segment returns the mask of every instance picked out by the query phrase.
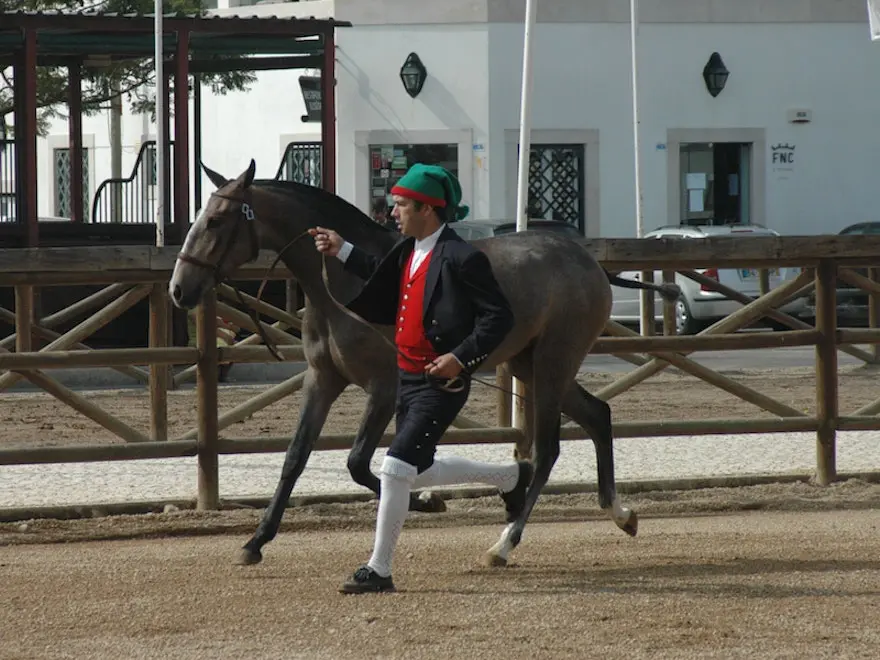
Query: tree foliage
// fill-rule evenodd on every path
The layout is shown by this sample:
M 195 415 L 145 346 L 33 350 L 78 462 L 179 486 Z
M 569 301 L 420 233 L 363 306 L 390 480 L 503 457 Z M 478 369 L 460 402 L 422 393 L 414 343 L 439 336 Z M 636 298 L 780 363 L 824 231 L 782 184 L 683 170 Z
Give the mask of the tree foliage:
M 121 98 L 128 102 L 133 113 L 155 112 L 154 83 L 154 57 L 112 62 L 107 68 L 84 67 L 82 73 L 82 105 L 84 114 L 91 115 L 108 108 L 114 99 Z M 126 14 L 153 14 L 154 0 L 23 0 L 0 0 L 0 11 L 93 11 Z M 68 72 L 66 68 L 41 66 L 37 71 L 38 130 L 43 134 L 53 118 L 66 116 L 68 95 Z M 212 93 L 219 94 L 246 90 L 257 78 L 250 72 L 233 71 L 221 73 L 201 74 L 201 82 L 210 86 Z M 12 69 L 0 71 L 0 131 L 4 131 L 11 122 L 14 105 Z M 186 14 L 203 15 L 202 0 L 163 0 L 164 13 L 182 12 Z

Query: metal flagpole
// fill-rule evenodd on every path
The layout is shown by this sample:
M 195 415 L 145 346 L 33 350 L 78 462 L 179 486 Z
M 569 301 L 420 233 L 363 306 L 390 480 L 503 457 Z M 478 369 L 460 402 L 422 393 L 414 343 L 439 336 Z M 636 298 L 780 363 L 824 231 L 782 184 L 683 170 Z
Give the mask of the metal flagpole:
M 870 38 L 873 41 L 880 39 L 880 0 L 867 0 L 867 8 L 869 23 Z
M 154 56 L 155 60 L 156 140 L 155 152 L 156 172 L 156 216 L 155 220 L 156 228 L 156 246 L 165 246 L 165 224 L 164 220 L 165 212 L 164 204 L 165 198 L 165 155 L 164 144 L 166 139 L 164 127 L 164 101 L 163 94 L 164 84 L 163 59 L 164 55 L 163 40 L 163 11 L 162 0 L 154 0 L 155 25 L 154 29 L 155 37 L 155 45 Z
M 644 235 L 643 200 L 641 181 L 638 92 L 637 57 L 638 11 L 638 0 L 630 0 L 630 24 L 631 58 L 632 115 L 633 131 L 634 165 L 635 206 L 636 216 L 636 234 L 639 239 Z M 648 334 L 649 328 L 644 327 L 645 319 L 645 309 L 647 301 L 647 295 L 654 295 L 649 292 L 643 291 L 639 295 L 640 328 L 641 334 Z M 649 327 L 653 331 L 653 324 Z
M 644 225 L 642 205 L 641 173 L 640 160 L 639 120 L 638 97 L 637 56 L 638 8 L 638 0 L 630 0 L 631 28 L 631 58 L 632 80 L 632 102 L 633 124 L 634 154 L 636 205 L 637 237 L 641 238 L 644 233 Z
M 528 203 L 528 182 L 530 146 L 531 100 L 532 78 L 532 53 L 531 44 L 536 18 L 536 8 L 537 0 L 526 0 L 525 16 L 520 121 L 518 169 L 517 184 L 516 223 L 517 231 L 525 231 L 528 225 L 527 211 Z M 515 428 L 524 428 L 524 408 L 522 396 L 525 392 L 523 383 L 517 379 L 513 379 L 512 423 Z

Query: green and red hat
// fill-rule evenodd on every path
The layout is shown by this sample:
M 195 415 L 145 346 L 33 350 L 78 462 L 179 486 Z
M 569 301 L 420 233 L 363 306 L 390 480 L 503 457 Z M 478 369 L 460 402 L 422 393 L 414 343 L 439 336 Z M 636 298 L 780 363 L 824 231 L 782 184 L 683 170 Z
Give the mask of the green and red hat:
M 450 223 L 468 216 L 469 207 L 460 204 L 462 192 L 459 180 L 450 172 L 441 166 L 416 163 L 407 172 L 391 189 L 391 194 L 408 198 L 425 203 L 438 208 L 450 208 L 447 218 Z

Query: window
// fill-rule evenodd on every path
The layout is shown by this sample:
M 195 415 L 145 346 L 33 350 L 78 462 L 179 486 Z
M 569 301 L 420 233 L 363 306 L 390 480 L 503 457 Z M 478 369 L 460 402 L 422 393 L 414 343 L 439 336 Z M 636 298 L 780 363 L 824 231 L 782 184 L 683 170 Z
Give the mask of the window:
M 322 142 L 292 142 L 287 145 L 275 178 L 279 180 L 287 180 L 317 187 L 321 187 L 322 162 Z
M 728 142 L 704 143 L 681 143 L 679 148 L 680 178 L 680 224 L 685 225 L 707 225 L 750 224 L 750 169 L 752 145 L 748 143 Z
M 380 145 L 370 145 L 370 209 L 375 201 L 384 197 L 390 207 L 393 203 L 391 199 L 391 189 L 412 165 L 419 163 L 442 166 L 458 177 L 458 144 L 382 144 Z
M 71 173 L 70 150 L 66 148 L 54 148 L 53 153 L 53 169 L 55 185 L 54 216 L 71 218 Z M 83 149 L 83 163 L 82 167 L 83 187 L 83 218 L 88 218 L 91 196 L 91 192 L 89 188 L 89 149 Z
M 584 196 L 585 161 L 585 149 L 583 144 L 532 144 L 530 151 L 527 214 L 529 218 L 561 221 L 574 225 L 582 235 L 585 229 Z

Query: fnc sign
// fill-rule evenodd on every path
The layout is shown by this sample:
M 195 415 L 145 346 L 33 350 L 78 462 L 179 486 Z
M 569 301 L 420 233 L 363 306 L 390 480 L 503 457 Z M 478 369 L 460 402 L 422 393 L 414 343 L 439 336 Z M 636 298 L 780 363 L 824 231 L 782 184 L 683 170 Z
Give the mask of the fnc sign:
M 771 164 L 778 166 L 792 165 L 794 162 L 795 145 L 781 144 L 771 145 Z

